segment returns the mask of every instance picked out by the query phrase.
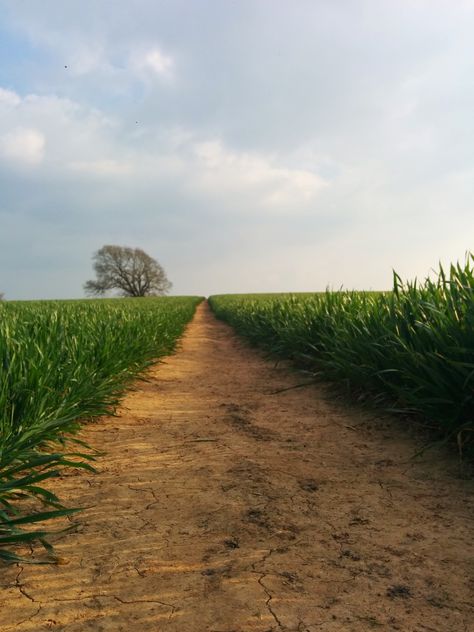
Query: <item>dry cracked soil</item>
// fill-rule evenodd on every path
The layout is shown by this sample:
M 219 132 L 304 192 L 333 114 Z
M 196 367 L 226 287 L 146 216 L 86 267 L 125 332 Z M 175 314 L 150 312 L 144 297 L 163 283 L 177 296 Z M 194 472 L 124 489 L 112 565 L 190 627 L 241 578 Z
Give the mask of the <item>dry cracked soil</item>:
M 176 353 L 157 365 L 127 394 L 116 416 L 102 418 L 85 426 L 81 437 L 105 454 L 98 462 L 98 474 L 69 471 L 54 486 L 70 504 L 89 507 L 72 519 L 78 528 L 55 541 L 62 564 L 4 566 L 1 573 L 0 631 L 112 632 L 278 632 L 362 632 L 369 630 L 464 632 L 474 631 L 474 566 L 472 552 L 473 482 L 460 477 L 456 460 L 434 449 L 413 460 L 420 441 L 401 427 L 401 422 L 336 403 L 323 387 L 291 388 L 302 382 L 301 375 L 282 364 L 278 366 L 235 336 L 228 326 L 215 320 L 206 303 L 201 304 Z

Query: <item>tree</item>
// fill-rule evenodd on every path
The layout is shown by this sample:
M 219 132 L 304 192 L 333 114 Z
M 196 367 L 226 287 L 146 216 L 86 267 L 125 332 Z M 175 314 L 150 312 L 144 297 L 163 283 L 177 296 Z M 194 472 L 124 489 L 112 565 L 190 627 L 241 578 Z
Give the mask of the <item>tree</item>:
M 85 292 L 90 295 L 103 295 L 109 290 L 117 289 L 122 296 L 135 297 L 158 295 L 166 294 L 170 289 L 172 285 L 167 278 L 164 270 L 158 262 L 139 248 L 134 249 L 115 245 L 105 245 L 93 255 L 93 265 L 96 275 L 96 280 L 89 280 L 84 285 Z

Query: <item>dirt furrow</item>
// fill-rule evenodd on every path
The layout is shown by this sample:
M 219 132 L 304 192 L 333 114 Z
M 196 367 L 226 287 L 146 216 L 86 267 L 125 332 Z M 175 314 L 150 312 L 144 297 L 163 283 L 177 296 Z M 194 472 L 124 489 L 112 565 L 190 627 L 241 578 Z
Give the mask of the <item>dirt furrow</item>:
M 241 341 L 202 304 L 187 331 L 179 351 L 151 371 L 147 382 L 139 382 L 124 400 L 117 417 L 103 418 L 85 427 L 82 438 L 107 453 L 98 463 L 99 474 L 70 473 L 57 483 L 61 494 L 73 504 L 90 507 L 74 518 L 78 530 L 61 538 L 56 545 L 63 562 L 60 566 L 3 567 L 0 597 L 0 631 L 28 632 L 47 630 L 74 632 L 160 631 L 181 632 L 317 632 L 381 630 L 460 632 L 472 631 L 474 575 L 472 533 L 474 483 L 459 478 L 456 463 L 440 452 L 430 451 L 422 459 L 409 460 L 419 446 L 390 419 L 380 418 L 333 403 L 320 387 L 293 388 L 302 378 L 283 365 L 278 367 Z

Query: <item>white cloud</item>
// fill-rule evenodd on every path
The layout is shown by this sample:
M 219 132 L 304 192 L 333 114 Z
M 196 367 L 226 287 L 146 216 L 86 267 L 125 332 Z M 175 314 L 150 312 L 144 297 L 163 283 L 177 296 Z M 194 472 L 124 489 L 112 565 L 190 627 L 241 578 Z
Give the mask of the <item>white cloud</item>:
M 170 73 L 173 67 L 173 61 L 171 57 L 162 53 L 159 49 L 155 48 L 147 53 L 144 60 L 144 64 L 150 68 L 158 74 L 162 75 L 166 75 Z
M 158 76 L 162 78 L 169 79 L 173 77 L 174 73 L 174 61 L 172 57 L 162 51 L 159 47 L 156 46 L 150 49 L 138 51 L 131 55 L 130 66 L 133 71 L 140 76 L 141 79 L 146 80 L 154 76 Z
M 110 159 L 101 159 L 103 160 L 79 161 L 71 162 L 69 166 L 74 171 L 80 172 L 93 175 L 106 176 L 127 175 L 132 173 L 132 166 L 128 163 Z
M 81 178 L 116 178 L 117 183 L 127 182 L 146 189 L 173 181 L 178 188 L 211 203 L 224 198 L 231 202 L 230 208 L 234 209 L 234 201 L 238 200 L 243 212 L 284 212 L 297 213 L 310 207 L 328 183 L 318 174 L 317 163 L 302 167 L 287 157 L 231 149 L 220 139 L 207 139 L 194 130 L 173 126 L 161 128 L 144 124 L 127 129 L 126 123 L 115 122 L 96 109 L 84 107 L 70 99 L 63 99 L 53 95 L 28 94 L 23 97 L 11 91 L 0 89 L 0 147 L 3 157 L 15 162 L 34 165 L 44 161 L 45 175 L 50 171 L 57 178 L 74 174 Z M 45 138 L 48 138 L 48 152 L 45 156 Z
M 13 106 L 13 107 L 19 105 L 21 101 L 21 97 L 13 91 L 6 89 L 0 87 L 0 105 Z
M 102 46 L 90 46 L 88 47 L 77 47 L 75 51 L 67 58 L 67 71 L 73 75 L 80 76 L 98 72 L 101 74 L 112 73 L 116 70 L 107 58 L 106 52 Z
M 254 192 L 256 204 L 274 208 L 285 207 L 294 212 L 306 204 L 311 203 L 328 183 L 319 175 L 312 171 L 282 166 L 276 158 L 253 152 L 237 152 L 225 148 L 221 141 L 213 140 L 194 144 L 194 153 L 197 160 L 197 169 L 196 180 L 199 187 L 209 193 L 234 193 L 238 194 Z
M 0 155 L 4 161 L 10 162 L 12 166 L 36 165 L 43 164 L 44 168 L 51 168 L 56 177 L 73 164 L 77 171 L 86 171 L 104 174 L 126 173 L 125 161 L 115 159 L 118 149 L 116 139 L 117 125 L 97 109 L 85 107 L 70 99 L 61 98 L 55 95 L 45 95 L 29 94 L 22 96 L 12 91 L 0 88 Z
M 36 165 L 42 162 L 44 156 L 45 138 L 41 132 L 35 129 L 18 128 L 3 135 L 0 140 L 0 147 L 3 157 L 14 162 L 31 165 Z

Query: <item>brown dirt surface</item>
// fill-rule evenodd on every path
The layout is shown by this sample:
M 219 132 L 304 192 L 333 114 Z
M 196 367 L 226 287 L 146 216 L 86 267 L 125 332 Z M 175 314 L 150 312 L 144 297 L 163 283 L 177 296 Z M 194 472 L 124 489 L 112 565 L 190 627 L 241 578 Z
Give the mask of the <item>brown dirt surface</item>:
M 141 382 L 126 396 L 117 416 L 103 418 L 84 427 L 82 438 L 107 454 L 98 460 L 99 473 L 69 472 L 57 484 L 57 490 L 70 504 L 90 507 L 73 518 L 78 528 L 55 542 L 63 563 L 57 566 L 21 565 L 1 568 L 0 630 L 24 632 L 58 631 L 77 632 L 272 632 L 363 632 L 370 630 L 465 632 L 474 630 L 473 600 L 474 574 L 472 530 L 474 482 L 460 478 L 456 463 L 440 452 L 429 451 L 420 459 L 410 459 L 420 444 L 392 420 L 333 402 L 323 387 L 289 388 L 302 382 L 301 375 L 284 365 L 278 366 L 235 336 L 228 326 L 215 320 L 204 302 L 186 332 L 179 350 L 150 371 L 148 382 Z

